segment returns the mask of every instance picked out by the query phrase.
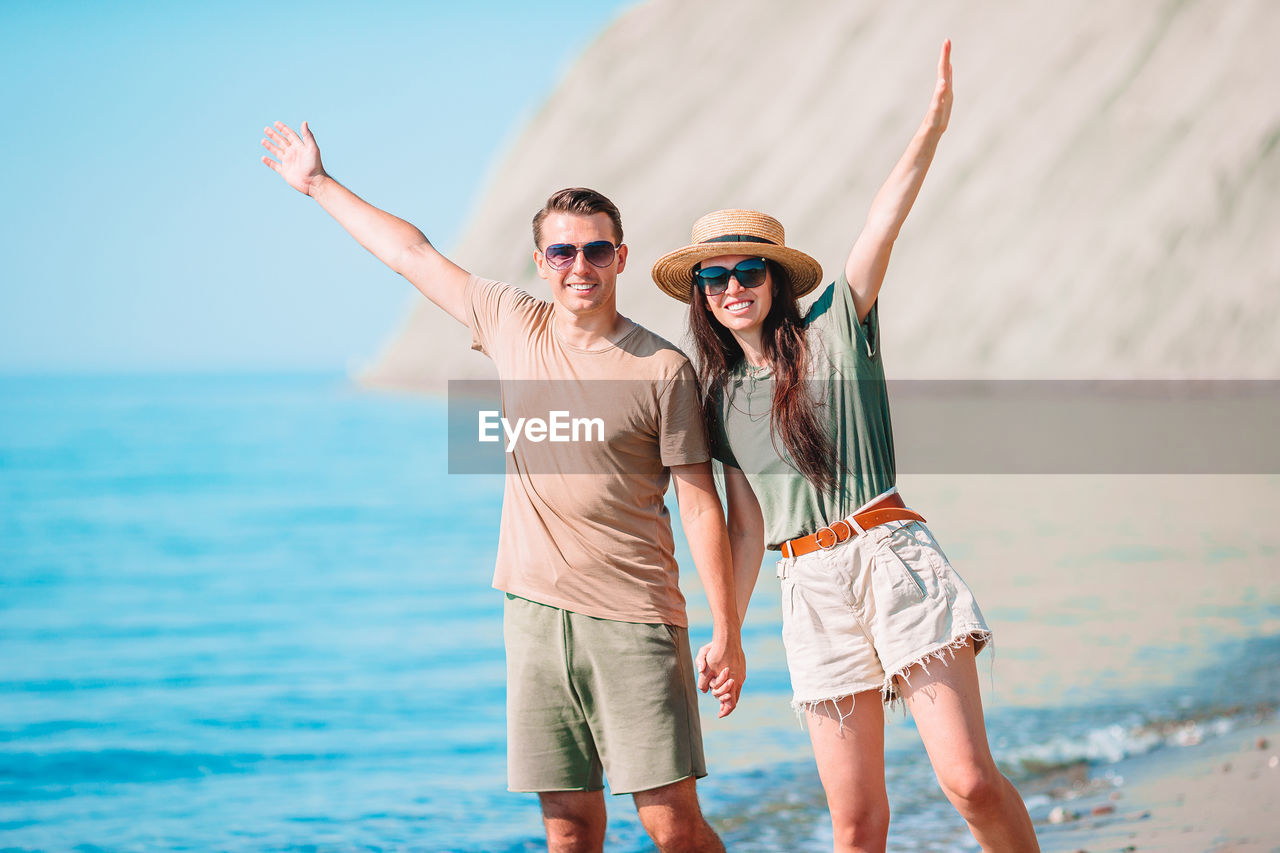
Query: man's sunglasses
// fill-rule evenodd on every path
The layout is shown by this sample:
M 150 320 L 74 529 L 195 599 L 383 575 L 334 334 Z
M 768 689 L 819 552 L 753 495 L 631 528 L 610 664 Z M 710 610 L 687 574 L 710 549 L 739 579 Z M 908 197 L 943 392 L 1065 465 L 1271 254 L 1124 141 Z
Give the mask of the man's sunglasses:
M 548 265 L 557 270 L 565 270 L 575 263 L 579 250 L 589 264 L 601 268 L 607 267 L 614 261 L 617 246 L 608 241 L 601 240 L 587 243 L 581 247 L 568 243 L 560 243 L 547 246 L 543 253 Z
M 720 266 L 715 266 L 699 269 L 694 272 L 694 280 L 706 295 L 713 296 L 722 294 L 727 290 L 730 277 L 736 278 L 742 288 L 755 288 L 764 283 L 768 264 L 764 258 L 752 258 L 740 262 L 731 269 Z

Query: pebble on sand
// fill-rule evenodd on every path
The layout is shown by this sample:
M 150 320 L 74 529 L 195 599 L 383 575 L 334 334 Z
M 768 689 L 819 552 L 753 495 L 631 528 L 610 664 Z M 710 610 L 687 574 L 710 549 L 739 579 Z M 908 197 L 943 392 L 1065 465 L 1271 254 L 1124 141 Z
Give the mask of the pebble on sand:
M 1077 820 L 1079 816 L 1076 812 L 1066 809 L 1061 806 L 1056 806 L 1049 814 L 1048 819 L 1051 824 L 1059 824 L 1072 821 Z

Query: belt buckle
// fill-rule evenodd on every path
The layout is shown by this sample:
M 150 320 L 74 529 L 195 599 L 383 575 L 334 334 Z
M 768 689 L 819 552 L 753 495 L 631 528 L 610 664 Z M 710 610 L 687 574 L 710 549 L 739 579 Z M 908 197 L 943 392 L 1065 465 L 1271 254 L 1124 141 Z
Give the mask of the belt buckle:
M 822 550 L 830 550 L 850 539 L 853 534 L 853 528 L 844 519 L 818 529 L 814 534 L 816 544 Z M 830 534 L 830 544 L 824 544 L 823 532 Z M 843 528 L 843 536 L 838 528 Z

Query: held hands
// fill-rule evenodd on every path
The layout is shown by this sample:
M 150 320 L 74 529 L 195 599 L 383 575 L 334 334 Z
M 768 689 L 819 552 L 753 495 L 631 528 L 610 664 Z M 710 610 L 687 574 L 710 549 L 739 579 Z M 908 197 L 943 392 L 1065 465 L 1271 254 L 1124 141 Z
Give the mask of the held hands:
M 953 102 L 952 69 L 950 61 L 951 42 L 948 38 L 943 43 L 938 63 L 938 78 L 928 112 L 924 121 L 924 126 L 938 136 L 944 132 L 948 125 Z
M 261 159 L 264 164 L 282 176 L 291 187 L 310 196 L 313 190 L 327 175 L 323 168 L 318 147 L 306 121 L 301 124 L 301 136 L 283 123 L 276 121 L 273 128 L 263 128 L 268 138 L 261 139 L 261 143 L 279 162 L 264 155 Z
M 736 639 L 731 644 L 721 638 L 713 637 L 712 641 L 701 648 L 697 654 L 696 667 L 699 674 L 697 687 L 704 693 L 710 691 L 720 703 L 718 717 L 723 718 L 735 710 L 745 678 L 745 660 L 740 641 Z

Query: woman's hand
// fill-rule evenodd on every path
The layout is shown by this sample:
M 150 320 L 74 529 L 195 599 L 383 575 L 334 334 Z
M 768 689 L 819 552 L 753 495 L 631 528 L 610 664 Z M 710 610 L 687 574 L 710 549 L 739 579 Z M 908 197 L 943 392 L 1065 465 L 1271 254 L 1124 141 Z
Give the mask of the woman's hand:
M 950 59 L 951 43 L 948 38 L 943 44 L 938 63 L 938 77 L 933 96 L 925 121 L 925 126 L 938 135 L 942 134 L 948 126 L 953 101 L 952 70 Z
M 855 242 L 845 266 L 845 274 L 850 286 L 859 322 L 863 321 L 875 303 L 884 280 L 892 247 L 919 192 L 942 135 L 949 123 L 953 101 L 952 70 L 950 60 L 951 43 L 949 39 L 943 42 L 938 63 L 938 78 L 928 112 L 904 153 L 874 199 L 863 230 Z

